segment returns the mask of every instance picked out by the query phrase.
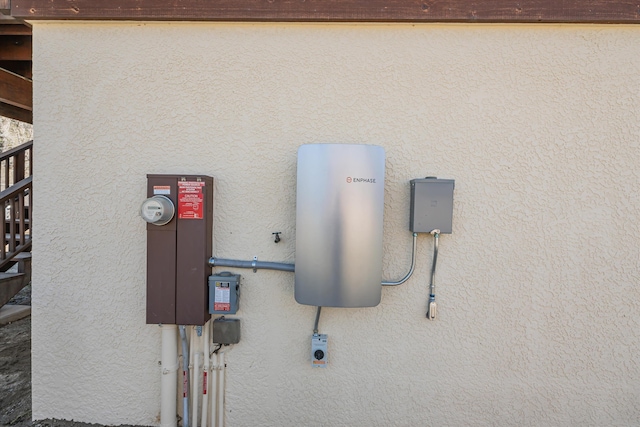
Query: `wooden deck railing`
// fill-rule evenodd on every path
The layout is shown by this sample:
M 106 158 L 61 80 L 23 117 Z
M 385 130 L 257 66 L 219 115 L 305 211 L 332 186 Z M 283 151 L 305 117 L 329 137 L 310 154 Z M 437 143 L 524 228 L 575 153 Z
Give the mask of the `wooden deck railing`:
M 3 224 L 2 242 L 0 242 L 0 272 L 8 267 L 17 254 L 31 249 L 31 217 L 30 212 L 32 203 L 32 175 L 33 141 L 26 143 L 0 154 L 0 203 Z
M 16 255 L 31 248 L 31 230 L 27 213 L 29 208 L 32 195 L 32 177 L 30 176 L 7 189 L 0 192 L 0 205 L 3 209 L 4 234 L 0 246 L 0 270 L 12 260 Z
M 0 154 L 0 191 L 8 188 L 27 177 L 32 176 L 33 140 L 1 153 Z

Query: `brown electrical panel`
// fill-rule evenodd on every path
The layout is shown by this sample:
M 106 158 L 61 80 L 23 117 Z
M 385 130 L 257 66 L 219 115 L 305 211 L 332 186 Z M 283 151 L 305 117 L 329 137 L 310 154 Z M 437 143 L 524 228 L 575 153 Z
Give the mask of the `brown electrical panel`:
M 213 177 L 200 175 L 147 175 L 148 183 L 147 192 L 148 197 L 163 196 L 171 200 L 175 209 L 175 214 L 171 220 L 164 225 L 147 224 L 147 324 L 204 325 L 210 318 L 208 311 L 208 277 L 211 271 L 208 261 L 212 253 L 213 219 Z

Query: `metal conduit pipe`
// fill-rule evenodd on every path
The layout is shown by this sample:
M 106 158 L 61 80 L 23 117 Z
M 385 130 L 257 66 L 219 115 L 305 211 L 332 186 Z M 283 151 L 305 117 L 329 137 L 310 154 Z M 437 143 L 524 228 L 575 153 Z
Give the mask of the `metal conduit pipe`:
M 212 267 L 225 267 L 238 268 L 255 269 L 253 270 L 262 269 L 275 270 L 293 272 L 295 271 L 295 265 L 281 262 L 268 262 L 253 260 L 255 261 L 249 261 L 225 259 L 210 257 L 208 264 Z
M 253 270 L 262 269 L 275 270 L 291 272 L 295 272 L 295 264 L 284 263 L 280 262 L 267 262 L 254 260 L 252 261 L 226 259 L 211 257 L 208 262 L 210 267 L 227 267 L 236 268 L 255 269 Z M 381 281 L 382 286 L 396 286 L 405 283 L 412 275 L 415 269 L 417 241 L 417 233 L 413 233 L 412 256 L 409 272 L 401 279 L 397 281 Z
M 318 306 L 316 316 L 314 325 L 313 334 L 316 335 L 318 334 L 319 325 L 319 321 L 321 312 L 321 306 Z
M 403 278 L 398 281 L 383 281 L 381 286 L 396 286 L 405 283 L 412 275 L 414 271 L 415 267 L 416 258 L 417 238 L 417 233 L 413 233 L 413 239 L 412 256 L 411 265 L 409 271 Z
M 188 394 L 188 385 L 189 357 L 188 344 L 184 325 L 180 325 L 179 329 L 182 345 L 183 371 L 183 427 L 189 427 L 189 417 Z

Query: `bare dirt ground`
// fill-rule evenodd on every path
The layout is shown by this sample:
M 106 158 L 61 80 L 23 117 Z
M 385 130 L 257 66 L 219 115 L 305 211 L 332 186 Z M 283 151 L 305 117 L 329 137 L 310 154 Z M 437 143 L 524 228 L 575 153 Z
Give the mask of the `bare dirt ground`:
M 0 328 L 0 426 L 27 426 L 26 421 L 31 421 L 31 392 L 30 327 L 30 318 L 28 317 L 7 325 Z
M 101 425 L 54 419 L 35 421 L 31 420 L 32 413 L 31 408 L 31 318 L 28 317 L 0 327 L 0 426 L 23 427 L 100 427 Z M 29 285 L 11 300 L 8 304 L 30 305 L 31 290 Z

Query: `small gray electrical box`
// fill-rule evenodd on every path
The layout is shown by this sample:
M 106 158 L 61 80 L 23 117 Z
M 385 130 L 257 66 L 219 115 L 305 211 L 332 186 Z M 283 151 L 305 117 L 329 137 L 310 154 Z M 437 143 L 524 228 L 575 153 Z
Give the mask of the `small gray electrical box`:
M 209 313 L 214 314 L 236 314 L 239 308 L 240 282 L 240 275 L 236 275 L 229 272 L 222 272 L 216 275 L 212 275 L 208 277 L 209 295 Z
M 435 229 L 439 229 L 442 234 L 452 234 L 453 195 L 454 187 L 454 180 L 444 179 L 440 179 L 433 177 L 428 177 L 423 179 L 415 179 L 410 181 L 411 185 L 411 197 L 410 230 L 415 233 L 429 233 Z
M 321 368 L 326 368 L 328 362 L 327 357 L 328 338 L 326 334 L 315 334 L 312 336 L 311 355 L 312 363 L 312 367 Z
M 213 337 L 212 341 L 217 344 L 237 344 L 240 340 L 240 319 L 228 319 L 224 317 L 221 317 L 213 321 Z

